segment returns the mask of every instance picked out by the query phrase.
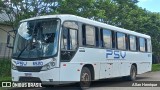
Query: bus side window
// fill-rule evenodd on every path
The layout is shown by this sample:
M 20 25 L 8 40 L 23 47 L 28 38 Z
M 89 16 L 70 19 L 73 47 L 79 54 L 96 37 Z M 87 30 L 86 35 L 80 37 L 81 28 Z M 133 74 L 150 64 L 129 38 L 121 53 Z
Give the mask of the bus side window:
M 147 48 L 148 52 L 151 52 L 151 40 L 149 39 L 147 39 Z
M 118 31 L 116 37 L 117 35 L 117 48 L 121 50 L 126 50 L 126 43 L 125 34 L 124 33 L 120 33 Z
M 62 34 L 63 32 L 61 42 L 61 49 L 63 50 L 67 50 L 67 49 L 68 45 L 67 47 L 68 43 L 69 38 L 68 40 L 69 37 L 68 36 L 68 31 L 70 31 L 66 28 L 63 28 Z
M 139 41 L 140 51 L 145 52 L 146 51 L 145 48 L 145 39 L 143 38 L 139 38 Z
M 101 37 L 102 47 L 108 48 L 112 48 L 112 34 L 110 30 L 105 29 L 101 29 Z
M 64 50 L 75 50 L 77 47 L 77 30 L 65 28 L 63 30 L 62 41 L 61 48 Z
M 77 30 L 71 29 L 70 30 L 69 34 L 70 36 L 70 49 L 72 50 L 76 50 L 78 46 L 78 37 Z
M 82 38 L 83 38 L 82 42 L 85 47 L 85 45 L 88 46 L 93 46 L 91 47 L 95 46 L 95 27 L 88 25 L 83 25 L 82 28 Z
M 129 38 L 129 46 L 130 44 L 129 48 L 130 46 L 129 50 L 134 51 L 136 51 L 137 46 L 136 45 L 136 37 L 132 35 L 130 35 Z

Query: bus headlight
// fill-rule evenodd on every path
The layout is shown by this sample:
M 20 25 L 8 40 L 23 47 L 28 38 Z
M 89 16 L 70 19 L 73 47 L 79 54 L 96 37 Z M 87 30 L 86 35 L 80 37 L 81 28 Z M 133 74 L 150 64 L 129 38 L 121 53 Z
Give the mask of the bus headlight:
M 44 71 L 49 70 L 54 68 L 55 64 L 55 63 L 56 62 L 52 61 L 48 63 L 42 67 L 41 71 Z
M 16 64 L 15 66 L 12 62 L 11 67 L 13 70 L 17 70 Z

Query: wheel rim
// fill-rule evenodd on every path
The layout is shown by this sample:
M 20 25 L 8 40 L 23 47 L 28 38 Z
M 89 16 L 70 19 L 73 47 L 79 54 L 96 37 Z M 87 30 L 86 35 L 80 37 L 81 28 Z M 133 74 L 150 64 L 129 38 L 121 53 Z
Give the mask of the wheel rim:
M 88 73 L 83 73 L 81 79 L 83 85 L 87 85 L 90 84 L 90 77 Z

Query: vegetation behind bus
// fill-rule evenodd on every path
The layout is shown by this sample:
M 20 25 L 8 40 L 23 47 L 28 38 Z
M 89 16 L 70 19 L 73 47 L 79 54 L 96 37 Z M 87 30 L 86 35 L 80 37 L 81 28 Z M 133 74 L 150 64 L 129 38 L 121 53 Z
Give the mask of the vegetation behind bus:
M 10 20 L 6 22 L 6 24 L 10 23 L 13 27 L 17 26 L 20 20 L 32 17 L 41 15 L 56 14 L 72 14 L 92 19 L 109 24 L 123 28 L 146 34 L 150 35 L 152 38 L 152 40 L 153 54 L 155 58 L 152 58 L 156 61 L 159 60 L 160 52 L 160 25 L 160 13 L 151 12 L 141 8 L 137 6 L 138 0 L 88 0 L 39 0 L 35 0 L 28 2 L 28 0 L 10 0 L 12 1 L 1 0 L 0 3 L 0 11 L 3 12 L 5 11 Z M 13 15 L 15 18 L 14 20 L 12 17 Z
M 160 64 L 153 64 L 152 67 L 152 71 L 160 71 Z
M 11 81 L 11 60 L 9 59 L 1 59 L 0 57 L 0 81 Z

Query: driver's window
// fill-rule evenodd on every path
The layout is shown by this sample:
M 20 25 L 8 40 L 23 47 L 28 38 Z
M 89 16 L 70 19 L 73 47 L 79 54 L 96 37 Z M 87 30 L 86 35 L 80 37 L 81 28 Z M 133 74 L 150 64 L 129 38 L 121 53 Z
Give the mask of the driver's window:
M 61 41 L 62 39 L 61 44 L 61 49 L 64 50 L 75 50 L 77 47 L 77 30 L 73 29 L 65 28 L 63 28 L 62 34 L 63 32 L 62 37 Z

